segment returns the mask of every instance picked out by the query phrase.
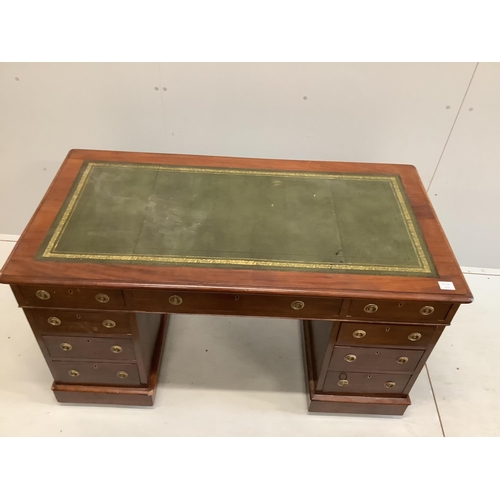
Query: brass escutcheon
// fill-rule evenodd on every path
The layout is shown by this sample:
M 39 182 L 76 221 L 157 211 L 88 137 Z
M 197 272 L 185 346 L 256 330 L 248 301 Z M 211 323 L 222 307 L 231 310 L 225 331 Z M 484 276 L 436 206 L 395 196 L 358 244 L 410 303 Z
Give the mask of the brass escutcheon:
M 349 382 L 347 381 L 349 380 L 344 379 L 343 380 L 339 380 L 338 383 L 339 386 L 347 386 Z
M 352 336 L 359 339 L 362 338 L 366 336 L 366 331 L 362 330 L 357 330 L 353 332 Z
M 39 290 L 36 292 L 36 296 L 40 299 L 42 300 L 46 300 L 50 299 L 50 293 L 44 290 Z
M 378 306 L 375 304 L 369 304 L 364 307 L 364 311 L 368 313 L 373 313 L 377 311 L 378 310 Z
M 59 318 L 55 317 L 49 317 L 47 320 L 47 322 L 51 325 L 55 326 L 59 326 L 61 324 L 61 320 Z
M 95 298 L 96 300 L 101 303 L 106 303 L 110 301 L 109 296 L 103 293 L 100 293 L 95 296 Z
M 388 381 L 383 385 L 387 388 L 391 388 L 395 387 L 396 383 L 392 381 Z
M 177 295 L 172 295 L 169 299 L 169 303 L 173 305 L 180 305 L 182 302 L 183 301 L 181 297 Z
M 110 349 L 112 352 L 117 354 L 122 352 L 123 350 L 123 348 L 121 346 L 117 345 L 113 345 Z
M 295 310 L 300 310 L 304 308 L 305 307 L 305 303 L 303 301 L 297 300 L 298 301 L 293 301 L 291 304 L 291 308 Z
M 354 362 L 356 359 L 356 355 L 352 354 L 349 354 L 344 357 L 345 361 L 350 362 Z
M 62 343 L 61 342 L 60 347 L 63 351 L 68 351 L 72 350 L 72 345 L 68 343 Z
M 75 370 L 69 370 L 68 373 L 71 377 L 78 377 L 80 375 L 79 371 Z
M 128 373 L 124 371 L 120 371 L 116 373 L 119 378 L 126 378 L 128 377 Z
M 429 315 L 433 313 L 434 311 L 434 307 L 430 306 L 425 306 L 420 309 L 420 313 L 423 315 Z
M 397 358 L 397 363 L 402 364 L 404 364 L 408 362 L 409 360 L 409 358 L 407 357 L 402 356 L 402 357 Z
M 409 334 L 408 339 L 411 341 L 417 341 L 423 336 L 420 333 L 416 332 Z
M 116 324 L 113 320 L 107 319 L 102 322 L 102 325 L 107 328 L 113 328 L 117 325 Z

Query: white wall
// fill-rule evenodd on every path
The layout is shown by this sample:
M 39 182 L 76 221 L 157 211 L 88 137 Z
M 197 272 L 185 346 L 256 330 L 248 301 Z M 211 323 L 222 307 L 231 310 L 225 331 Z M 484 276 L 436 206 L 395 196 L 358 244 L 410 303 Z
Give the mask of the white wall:
M 500 141 L 493 142 L 500 132 L 500 64 L 473 63 L 258 63 L 129 63 L 73 63 L 67 64 L 1 63 L 0 68 L 0 233 L 19 234 L 32 214 L 69 149 L 84 148 L 278 158 L 407 163 L 417 166 L 457 256 L 462 265 L 500 268 L 500 231 L 500 197 L 493 195 L 500 178 L 496 161 L 500 152 Z

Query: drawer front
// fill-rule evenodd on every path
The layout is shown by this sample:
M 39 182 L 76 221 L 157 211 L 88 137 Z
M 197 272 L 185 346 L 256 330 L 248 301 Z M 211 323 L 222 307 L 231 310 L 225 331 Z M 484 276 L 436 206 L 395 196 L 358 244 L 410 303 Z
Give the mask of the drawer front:
M 128 339 L 101 337 L 78 337 L 74 336 L 68 337 L 60 336 L 44 335 L 42 337 L 50 355 L 52 358 L 69 359 L 78 358 L 82 359 L 117 360 L 127 360 L 132 361 L 136 359 L 133 342 Z
M 410 379 L 411 375 L 396 374 L 376 373 L 343 372 L 335 371 L 329 371 L 326 377 L 323 392 L 336 393 L 367 394 L 378 395 L 401 394 L 406 386 Z
M 50 365 L 52 373 L 56 382 L 72 384 L 87 384 L 100 385 L 123 386 L 140 386 L 139 373 L 136 365 L 132 364 L 116 363 L 89 362 L 75 361 L 52 361 Z
M 412 321 L 421 322 L 440 322 L 444 320 L 452 304 L 448 303 L 405 301 L 398 302 L 396 301 L 372 300 L 369 299 L 363 300 L 356 299 L 351 301 L 346 317 L 370 319 L 382 319 L 402 321 L 408 322 Z
M 114 289 L 97 289 L 83 288 L 55 287 L 47 285 L 40 285 L 38 286 L 20 286 L 19 289 L 24 303 L 19 305 L 24 306 L 49 307 L 60 307 L 96 309 L 125 309 L 125 303 L 122 291 Z
M 349 370 L 358 372 L 391 371 L 412 372 L 416 367 L 422 356 L 425 351 L 421 350 L 395 349 L 360 347 L 355 347 L 335 346 L 330 362 L 329 368 L 333 370 Z
M 380 324 L 358 323 L 342 323 L 338 335 L 337 344 L 342 345 L 362 346 L 377 345 L 405 346 L 420 347 L 424 348 L 428 345 L 435 333 L 438 327 L 421 325 L 417 326 L 413 325 Z
M 107 312 L 73 311 L 66 311 L 58 309 L 41 309 L 37 310 L 27 310 L 27 314 L 31 315 L 38 330 L 57 333 L 58 332 L 65 332 L 115 334 L 127 333 L 131 332 L 130 321 L 129 315 L 125 313 Z
M 150 290 L 138 291 L 134 290 L 127 293 L 128 306 L 133 309 L 142 311 L 178 313 L 213 314 L 230 314 L 248 316 L 260 316 L 283 317 L 310 319 L 327 319 L 337 317 L 339 313 L 342 300 L 310 297 L 244 295 L 188 292 L 175 292 L 159 290 Z

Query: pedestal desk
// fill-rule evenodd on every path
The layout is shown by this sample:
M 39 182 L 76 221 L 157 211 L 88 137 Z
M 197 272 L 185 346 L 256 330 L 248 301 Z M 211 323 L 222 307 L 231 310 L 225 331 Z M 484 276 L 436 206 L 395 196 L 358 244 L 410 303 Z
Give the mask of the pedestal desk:
M 308 406 L 310 411 L 402 415 L 410 403 L 409 392 L 445 326 L 450 323 L 460 304 L 472 302 L 471 294 L 414 166 L 404 165 L 278 160 L 81 150 L 71 150 L 1 272 L 0 281 L 10 285 L 31 326 L 54 379 L 52 389 L 58 402 L 152 406 L 157 385 L 169 314 L 182 313 L 295 318 L 302 323 Z

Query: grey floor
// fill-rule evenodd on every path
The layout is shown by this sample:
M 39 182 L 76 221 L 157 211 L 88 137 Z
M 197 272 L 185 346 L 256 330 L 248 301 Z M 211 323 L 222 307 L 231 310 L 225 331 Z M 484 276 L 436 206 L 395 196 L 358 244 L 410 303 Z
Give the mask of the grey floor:
M 107 407 L 58 404 L 50 390 L 52 379 L 24 315 L 17 305 L 9 287 L 0 284 L 0 435 L 6 436 L 500 436 L 500 400 L 497 395 L 500 379 L 500 371 L 496 369 L 500 343 L 495 321 L 500 294 L 500 273 L 490 269 L 488 275 L 473 269 L 465 273 L 475 298 L 475 303 L 460 308 L 451 327 L 446 329 L 411 393 L 413 403 L 402 417 L 313 414 L 307 413 L 299 326 L 297 321 L 273 319 L 176 315 L 171 320 L 156 402 L 154 408 Z M 8 241 L 0 241 L 0 266 L 15 244 Z

